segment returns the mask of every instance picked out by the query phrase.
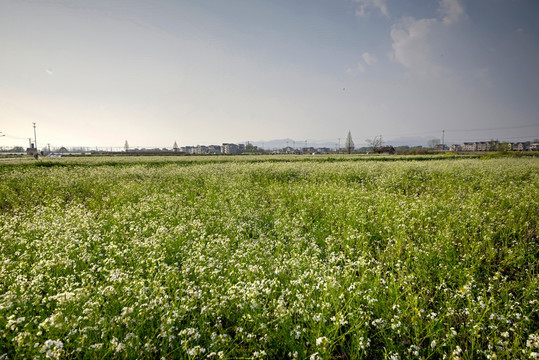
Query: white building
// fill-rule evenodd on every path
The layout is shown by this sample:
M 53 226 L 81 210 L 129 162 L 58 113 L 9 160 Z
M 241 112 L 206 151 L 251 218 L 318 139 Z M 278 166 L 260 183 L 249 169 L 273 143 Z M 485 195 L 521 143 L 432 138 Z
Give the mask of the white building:
M 475 142 L 464 142 L 462 145 L 462 151 L 477 151 L 477 143 Z
M 238 154 L 239 152 L 239 147 L 237 144 L 229 143 L 223 143 L 221 147 L 221 150 L 223 154 Z

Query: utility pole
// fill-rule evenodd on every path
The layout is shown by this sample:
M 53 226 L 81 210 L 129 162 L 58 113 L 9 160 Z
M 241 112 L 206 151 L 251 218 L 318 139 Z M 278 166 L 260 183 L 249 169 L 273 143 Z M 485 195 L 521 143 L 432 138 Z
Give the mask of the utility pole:
M 445 150 L 445 138 L 444 140 L 445 134 L 445 130 L 442 130 L 442 145 Z
M 34 121 L 33 125 L 34 131 L 34 145 L 37 150 L 37 144 L 36 129 L 36 124 Z

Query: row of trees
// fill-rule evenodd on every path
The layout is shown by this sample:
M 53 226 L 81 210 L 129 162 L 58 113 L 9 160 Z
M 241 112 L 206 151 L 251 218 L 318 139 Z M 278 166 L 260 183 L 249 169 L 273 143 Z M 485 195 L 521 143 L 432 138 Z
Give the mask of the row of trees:
M 17 153 L 21 153 L 25 152 L 25 148 L 24 148 L 20 146 L 15 146 L 12 148 L 3 147 L 0 151 L 1 152 Z
M 366 139 L 366 141 L 372 149 L 373 152 L 377 152 L 381 149 L 383 144 L 383 140 L 382 135 L 377 135 L 379 136 L 376 136 L 372 139 Z M 351 154 L 354 150 L 354 142 L 352 138 L 351 131 L 349 131 L 345 142 L 345 149 L 346 153 Z

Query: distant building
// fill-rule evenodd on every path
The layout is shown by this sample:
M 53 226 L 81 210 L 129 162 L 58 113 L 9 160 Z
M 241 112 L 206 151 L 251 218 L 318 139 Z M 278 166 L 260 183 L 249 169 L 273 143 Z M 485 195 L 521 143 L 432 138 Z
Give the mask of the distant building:
M 484 142 L 476 142 L 477 146 L 476 151 L 487 151 L 488 149 L 488 143 Z
M 495 140 L 490 140 L 492 141 L 472 142 L 464 142 L 462 145 L 462 151 L 494 151 L 498 148 L 499 141 Z
M 448 147 L 444 144 L 437 144 L 434 146 L 434 150 L 439 151 L 443 151 L 448 150 Z
M 313 147 L 304 147 L 302 148 L 301 149 L 301 153 L 306 154 L 312 154 L 318 151 Z M 292 151 L 287 152 L 290 153 L 292 153 Z
M 475 142 L 464 142 L 462 145 L 462 151 L 477 151 L 477 143 Z
M 207 154 L 221 154 L 221 146 L 217 145 L 209 145 L 207 149 Z
M 462 151 L 462 149 L 461 145 L 457 144 L 452 144 L 449 149 L 449 151 L 453 152 L 457 152 Z
M 514 143 L 513 149 L 516 151 L 526 151 L 530 148 L 529 147 L 530 144 L 526 142 L 520 142 L 515 144 Z
M 287 154 L 296 154 L 298 155 L 302 153 L 299 149 L 296 149 L 292 147 L 288 146 L 282 150 L 282 153 Z M 307 153 L 311 153 L 315 151 L 315 149 L 313 148 L 309 148 L 309 151 L 305 152 Z
M 223 143 L 221 147 L 221 152 L 224 154 L 239 154 L 240 152 L 239 147 L 237 144 L 229 143 Z
M 327 154 L 331 153 L 332 150 L 330 148 L 324 147 L 320 147 L 319 149 L 318 147 L 316 152 L 317 152 L 321 154 Z
M 195 147 L 191 146 L 180 147 L 180 151 L 186 154 L 195 154 Z
M 38 155 L 38 151 L 36 147 L 35 147 L 33 143 L 32 143 L 30 147 L 26 149 L 26 154 L 29 155 L 36 157 Z
M 207 154 L 208 150 L 208 147 L 203 145 L 198 145 L 195 149 L 195 154 L 199 155 L 202 154 Z

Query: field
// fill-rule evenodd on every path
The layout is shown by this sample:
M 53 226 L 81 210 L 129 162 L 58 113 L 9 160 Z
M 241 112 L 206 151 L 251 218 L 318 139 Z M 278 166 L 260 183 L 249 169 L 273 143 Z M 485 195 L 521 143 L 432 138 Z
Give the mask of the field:
M 66 358 L 79 359 L 133 358 L 146 359 L 192 359 L 197 358 L 390 359 L 526 359 L 539 357 L 539 234 L 539 158 L 353 157 L 197 157 L 83 158 L 3 161 L 0 165 L 0 359 Z

